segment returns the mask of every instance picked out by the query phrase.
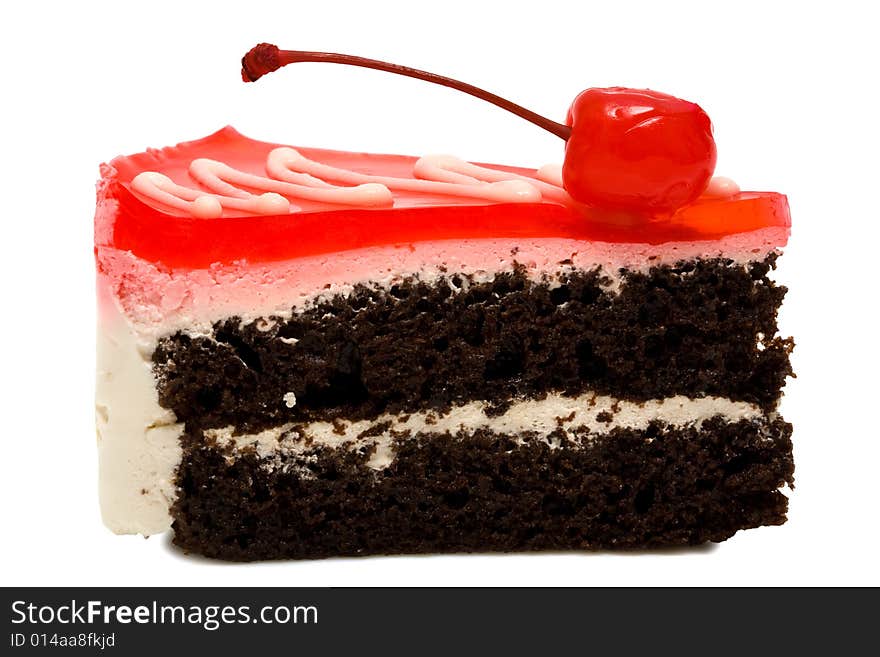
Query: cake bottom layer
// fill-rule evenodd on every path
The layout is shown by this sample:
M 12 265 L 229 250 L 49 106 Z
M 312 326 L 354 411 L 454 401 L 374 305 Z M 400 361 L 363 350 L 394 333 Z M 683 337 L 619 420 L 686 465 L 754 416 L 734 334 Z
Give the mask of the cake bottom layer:
M 655 420 L 645 429 L 615 428 L 605 434 L 498 434 L 486 429 L 456 433 L 423 433 L 401 437 L 394 445 L 394 459 L 380 470 L 368 465 L 375 444 L 367 443 L 267 455 L 252 448 L 238 449 L 198 435 L 183 435 L 183 459 L 177 473 L 178 497 L 172 510 L 175 545 L 214 558 L 242 561 L 284 558 L 313 558 L 375 554 L 655 548 L 725 540 L 741 529 L 784 523 L 788 499 L 778 488 L 793 484 L 791 425 L 778 418 L 729 422 L 717 416 L 698 425 L 675 427 Z

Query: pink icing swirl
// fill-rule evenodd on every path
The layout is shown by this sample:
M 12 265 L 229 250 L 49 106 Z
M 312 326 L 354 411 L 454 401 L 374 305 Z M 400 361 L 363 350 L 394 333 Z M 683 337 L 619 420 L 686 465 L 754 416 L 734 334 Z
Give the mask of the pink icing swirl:
M 131 185 L 136 192 L 153 201 L 200 218 L 218 218 L 227 210 L 266 215 L 286 214 L 300 209 L 290 201 L 297 199 L 364 208 L 394 206 L 394 191 L 445 195 L 501 203 L 534 203 L 546 200 L 567 204 L 572 201 L 562 187 L 557 167 L 549 166 L 539 170 L 536 178 L 478 165 L 447 155 L 433 155 L 420 158 L 414 165 L 412 178 L 367 174 L 332 166 L 307 158 L 294 148 L 280 147 L 270 151 L 265 165 L 267 177 L 248 173 L 216 160 L 201 158 L 193 160 L 189 166 L 189 174 L 203 189 L 178 184 L 163 174 L 153 171 L 142 172 L 133 179 Z

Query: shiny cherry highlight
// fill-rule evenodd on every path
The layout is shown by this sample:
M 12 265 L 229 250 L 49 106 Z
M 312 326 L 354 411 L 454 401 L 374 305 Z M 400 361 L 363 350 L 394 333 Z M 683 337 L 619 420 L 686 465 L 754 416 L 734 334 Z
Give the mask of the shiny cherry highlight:
M 567 124 L 573 129 L 567 142 L 563 171 L 564 188 L 577 200 L 595 207 L 637 211 L 649 214 L 669 214 L 695 200 L 705 190 L 714 171 L 717 153 L 709 117 L 697 104 L 654 91 L 615 87 L 587 89 L 577 97 L 568 112 Z

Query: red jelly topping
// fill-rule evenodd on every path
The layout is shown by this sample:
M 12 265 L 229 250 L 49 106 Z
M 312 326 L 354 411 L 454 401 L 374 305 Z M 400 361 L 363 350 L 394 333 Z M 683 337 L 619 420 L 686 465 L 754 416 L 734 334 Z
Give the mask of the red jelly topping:
M 742 192 L 726 199 L 700 198 L 663 220 L 551 203 L 496 203 L 423 193 L 395 192 L 395 208 L 355 209 L 295 199 L 302 211 L 284 215 L 260 216 L 232 216 L 215 219 L 201 219 L 154 207 L 130 189 L 131 180 L 142 171 L 159 171 L 178 183 L 199 189 L 200 185 L 187 173 L 190 162 L 198 157 L 216 159 L 247 172 L 264 175 L 266 156 L 277 144 L 252 140 L 227 127 L 208 137 L 169 148 L 116 158 L 103 169 L 104 178 L 99 200 L 117 201 L 116 208 L 101 202 L 96 220 L 96 246 L 108 246 L 133 252 L 136 256 L 174 268 L 203 268 L 215 263 L 275 261 L 373 246 L 406 245 L 423 241 L 486 238 L 564 238 L 596 241 L 658 244 L 674 241 L 708 240 L 762 228 L 791 226 L 787 200 L 783 194 L 767 192 Z M 379 155 L 297 148 L 304 156 L 330 165 L 370 174 L 411 177 L 415 157 Z M 534 177 L 534 170 L 490 165 L 496 168 Z

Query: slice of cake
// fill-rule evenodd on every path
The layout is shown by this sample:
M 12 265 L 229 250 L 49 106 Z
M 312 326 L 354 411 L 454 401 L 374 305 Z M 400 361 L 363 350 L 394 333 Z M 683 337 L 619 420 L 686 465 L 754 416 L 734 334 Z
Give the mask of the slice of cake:
M 780 488 L 792 484 L 791 427 L 776 412 L 793 342 L 777 336 L 776 313 L 785 291 L 768 277 L 789 234 L 788 204 L 782 194 L 741 192 L 730 180 L 712 179 L 714 142 L 699 162 L 677 153 L 662 167 L 679 185 L 652 174 L 657 158 L 635 178 L 652 193 L 626 195 L 626 181 L 571 170 L 580 149 L 599 154 L 608 138 L 579 132 L 578 111 L 592 113 L 595 96 L 573 105 L 565 166 L 534 170 L 468 163 L 449 156 L 417 158 L 296 148 L 254 141 L 228 128 L 197 141 L 116 159 L 102 167 L 95 227 L 99 314 L 97 413 L 102 513 L 113 531 L 148 535 L 173 529 L 175 544 L 206 556 L 235 560 L 397 553 L 654 547 L 724 540 L 740 529 L 784 523 L 787 501 Z M 251 79 L 285 62 L 262 47 L 244 60 Z M 656 131 L 656 123 L 631 112 L 625 118 Z M 633 90 L 591 90 L 612 95 L 616 102 Z

